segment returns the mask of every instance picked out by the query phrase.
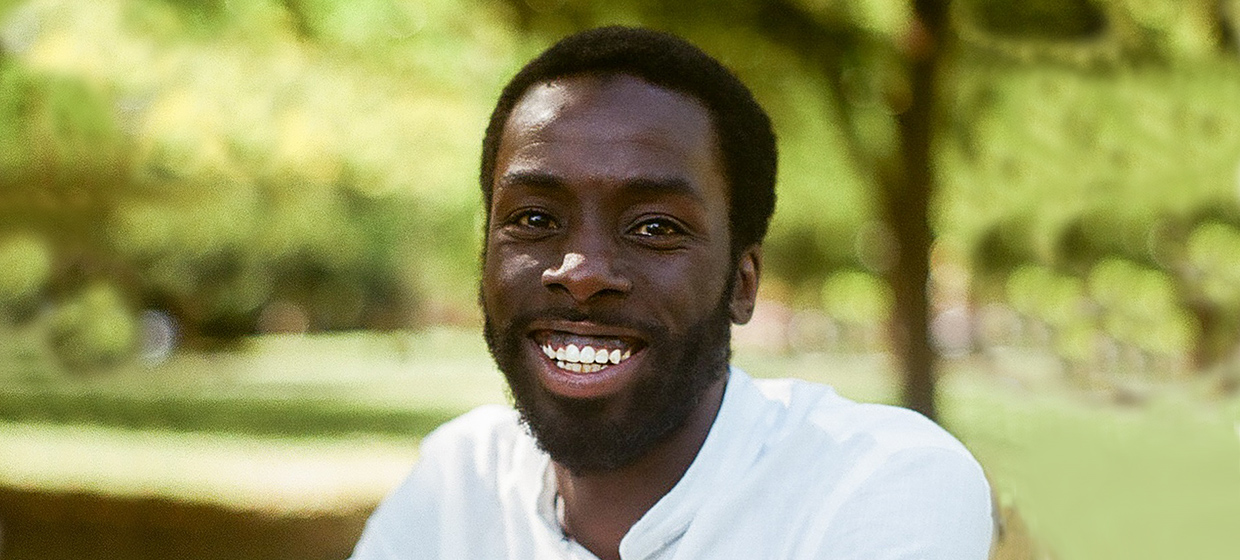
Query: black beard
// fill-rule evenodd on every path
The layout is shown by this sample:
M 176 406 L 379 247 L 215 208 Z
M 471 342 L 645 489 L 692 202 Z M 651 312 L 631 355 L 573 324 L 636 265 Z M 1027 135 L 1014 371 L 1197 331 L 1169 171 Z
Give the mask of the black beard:
M 588 315 L 575 310 L 555 310 L 521 315 L 497 329 L 488 315 L 485 320 L 484 332 L 489 349 L 498 367 L 505 376 L 521 419 L 539 446 L 557 463 L 576 475 L 612 471 L 632 464 L 679 429 L 701 403 L 706 391 L 727 372 L 730 355 L 730 326 L 729 299 L 727 291 L 712 313 L 675 338 L 661 325 L 641 324 L 598 315 Z M 604 399 L 571 399 L 552 394 L 543 389 L 520 355 L 522 346 L 527 343 L 528 326 L 533 320 L 547 318 L 575 321 L 589 320 L 602 324 L 631 328 L 641 332 L 648 342 L 645 375 L 637 379 L 625 409 L 614 417 L 607 417 Z

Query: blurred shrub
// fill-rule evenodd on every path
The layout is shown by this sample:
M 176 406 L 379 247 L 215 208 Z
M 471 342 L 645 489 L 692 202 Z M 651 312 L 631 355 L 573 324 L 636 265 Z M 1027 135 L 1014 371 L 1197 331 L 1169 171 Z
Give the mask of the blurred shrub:
M 1197 327 L 1192 317 L 1182 306 L 1182 298 L 1174 278 L 1163 272 L 1143 267 L 1130 261 L 1114 258 L 1099 262 L 1090 273 L 1088 281 L 1090 295 L 1102 308 L 1102 329 L 1119 342 L 1130 344 L 1154 355 L 1186 355 L 1191 352 L 1198 337 Z
M 1106 15 L 1096 1 L 1086 0 L 1029 0 L 1018 2 L 1003 0 L 972 0 L 961 3 L 971 12 L 978 25 L 996 34 L 1026 38 L 1055 39 L 1089 38 L 1101 34 L 1107 27 Z
M 135 348 L 137 333 L 137 326 L 135 317 L 118 290 L 112 285 L 102 282 L 89 285 L 80 292 L 59 302 L 51 318 L 49 337 L 52 349 L 65 366 L 74 371 L 85 371 L 117 364 L 131 355 Z
M 882 279 L 872 274 L 855 270 L 842 270 L 829 275 L 822 284 L 822 298 L 823 306 L 828 315 L 841 322 L 853 325 L 878 325 L 886 322 L 890 314 L 892 295 L 888 286 Z
M 1187 244 L 1187 259 L 1201 293 L 1206 298 L 1218 304 L 1240 309 L 1240 229 L 1222 223 L 1208 222 L 1197 227 L 1192 233 Z
M 1062 268 L 1081 276 L 1085 275 L 1094 264 L 1110 256 L 1121 256 L 1132 261 L 1153 265 L 1158 262 L 1156 235 L 1157 221 L 1150 215 L 1125 215 L 1112 208 L 1090 210 L 1068 220 L 1062 227 L 1056 239 L 1054 254 L 1057 264 Z
M 1048 268 L 1036 265 L 1024 265 L 1012 273 L 1007 282 L 1007 299 L 1015 310 L 1029 317 L 1035 318 L 1053 326 L 1065 325 L 1082 313 L 1083 286 L 1079 279 L 1059 274 Z
M 972 271 L 983 291 L 992 291 L 989 286 L 1002 286 L 1007 280 L 1007 276 L 1022 266 L 1036 263 L 1041 260 L 1034 229 L 1029 216 L 1021 214 L 1014 214 L 998 220 L 985 229 L 973 246 L 971 255 Z
M 0 237 L 0 312 L 16 319 L 29 318 L 37 307 L 52 274 L 53 257 L 49 246 L 43 238 L 29 233 L 22 233 Z

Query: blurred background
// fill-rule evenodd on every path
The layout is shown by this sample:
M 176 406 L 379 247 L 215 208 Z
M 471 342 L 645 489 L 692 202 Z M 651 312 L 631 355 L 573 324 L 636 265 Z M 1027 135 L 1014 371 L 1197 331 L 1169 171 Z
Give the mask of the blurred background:
M 917 9 L 907 0 L 619 0 L 0 0 L 0 559 L 346 558 L 368 512 L 415 462 L 419 437 L 474 405 L 507 400 L 481 339 L 476 294 L 481 217 L 476 164 L 486 119 L 500 88 L 521 64 L 568 32 L 607 23 L 644 24 L 682 34 L 733 67 L 772 115 L 780 143 L 779 206 L 767 241 L 759 315 L 734 333 L 737 363 L 754 375 L 819 380 L 856 399 L 911 405 L 934 416 L 976 453 L 994 484 L 1001 529 L 994 558 L 1234 558 L 1240 547 L 1240 120 L 1240 0 L 955 0 Z M 936 81 L 922 89 L 916 69 L 929 60 Z M 928 158 L 920 182 L 914 156 L 920 149 Z

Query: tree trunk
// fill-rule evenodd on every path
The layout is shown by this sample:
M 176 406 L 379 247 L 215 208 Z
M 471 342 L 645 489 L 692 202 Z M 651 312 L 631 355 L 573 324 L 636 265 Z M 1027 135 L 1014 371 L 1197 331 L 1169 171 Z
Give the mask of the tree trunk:
M 929 205 L 934 188 L 931 147 L 937 77 L 941 55 L 939 44 L 946 26 L 947 8 L 945 0 L 916 0 L 915 5 L 916 20 L 903 46 L 908 66 L 908 84 L 911 97 L 906 108 L 897 117 L 902 148 L 895 157 L 900 159 L 881 166 L 880 177 L 883 190 L 883 211 L 897 243 L 897 257 L 889 276 L 894 295 L 893 334 L 895 347 L 903 374 L 903 401 L 906 406 L 932 419 L 936 419 L 935 353 L 930 340 L 929 261 L 932 237 L 929 224 Z

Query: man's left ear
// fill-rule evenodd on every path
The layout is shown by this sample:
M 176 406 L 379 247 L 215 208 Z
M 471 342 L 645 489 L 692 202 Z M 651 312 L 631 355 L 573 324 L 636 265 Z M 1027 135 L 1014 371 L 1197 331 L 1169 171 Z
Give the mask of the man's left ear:
M 733 323 L 739 325 L 747 323 L 752 317 L 756 302 L 761 266 L 761 244 L 754 244 L 747 248 L 740 256 L 736 263 L 734 283 L 729 308 L 730 318 Z

